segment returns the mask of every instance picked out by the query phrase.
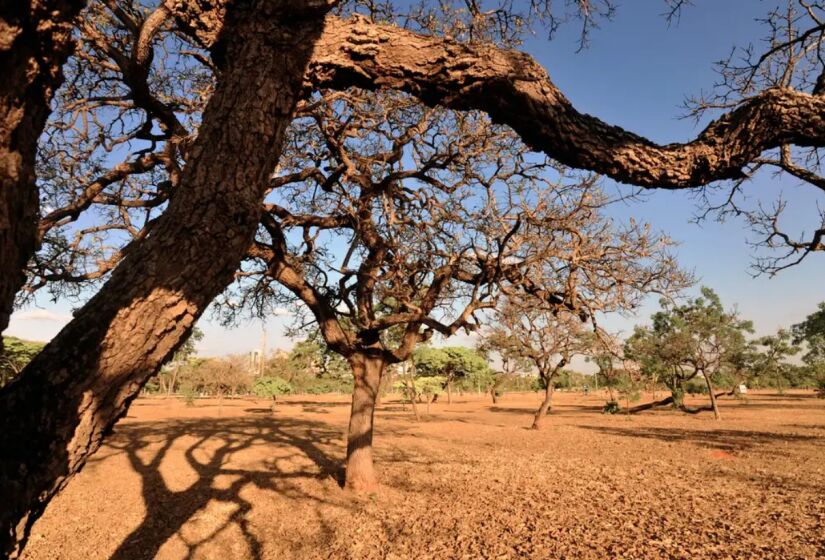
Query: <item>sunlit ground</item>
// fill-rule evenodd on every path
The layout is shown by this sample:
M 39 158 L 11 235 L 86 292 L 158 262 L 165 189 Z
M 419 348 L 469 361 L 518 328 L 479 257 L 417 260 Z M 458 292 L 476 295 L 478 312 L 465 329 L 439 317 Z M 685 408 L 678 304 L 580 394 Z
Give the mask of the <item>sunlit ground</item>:
M 600 415 L 605 396 L 557 393 L 552 415 L 541 432 L 528 430 L 538 394 L 508 394 L 494 407 L 486 396 L 463 395 L 451 405 L 437 403 L 419 424 L 394 396 L 380 406 L 377 416 L 376 454 L 383 487 L 376 495 L 354 496 L 338 487 L 349 403 L 345 396 L 287 397 L 273 416 L 267 402 L 248 399 L 199 401 L 191 408 L 176 399 L 139 399 L 108 441 L 35 526 L 26 559 L 162 559 L 447 558 L 816 558 L 825 556 L 825 401 L 808 392 L 795 392 L 750 394 L 748 402 L 722 399 L 723 421 L 715 422 L 709 413 L 694 416 L 672 411 L 647 412 L 633 417 Z

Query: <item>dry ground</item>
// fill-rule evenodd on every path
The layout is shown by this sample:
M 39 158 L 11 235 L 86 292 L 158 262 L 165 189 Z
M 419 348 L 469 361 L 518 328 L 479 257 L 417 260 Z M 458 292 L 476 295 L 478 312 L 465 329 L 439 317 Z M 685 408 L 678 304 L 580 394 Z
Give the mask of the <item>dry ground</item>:
M 377 415 L 376 453 L 383 485 L 376 495 L 354 496 L 338 487 L 348 409 L 346 397 L 290 397 L 273 417 L 263 400 L 200 401 L 191 408 L 174 399 L 139 399 L 108 441 L 35 526 L 26 559 L 234 559 L 669 558 L 825 558 L 825 402 L 804 391 L 783 395 L 751 394 L 748 403 L 722 400 L 723 421 L 716 422 L 707 414 L 691 416 L 669 411 L 649 412 L 633 417 L 601 415 L 602 395 L 559 394 L 543 432 L 526 430 L 539 397 L 533 394 L 506 395 L 496 407 L 477 395 L 460 397 L 454 405 L 437 404 L 420 424 L 395 401 L 382 405 Z

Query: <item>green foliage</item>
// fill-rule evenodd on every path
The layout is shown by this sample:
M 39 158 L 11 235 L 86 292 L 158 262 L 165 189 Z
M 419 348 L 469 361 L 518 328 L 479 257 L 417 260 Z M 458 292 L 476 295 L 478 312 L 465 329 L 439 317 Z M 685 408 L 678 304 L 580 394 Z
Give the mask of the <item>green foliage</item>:
M 804 321 L 793 326 L 791 330 L 795 344 L 807 343 L 807 351 L 802 359 L 807 364 L 816 364 L 820 363 L 825 364 L 825 302 L 818 303 L 818 310 L 812 314 L 808 315 Z
M 484 387 L 489 387 L 494 374 L 484 356 L 475 349 L 464 347 L 446 347 L 440 348 L 420 347 L 413 354 L 413 360 L 418 376 L 423 377 L 443 376 L 445 379 L 444 383 L 464 379 L 471 388 L 479 383 Z
M 753 331 L 751 322 L 740 319 L 736 311 L 726 311 L 716 293 L 708 287 L 702 287 L 701 296 L 681 305 L 674 305 L 663 299 L 661 303 L 663 309 L 653 315 L 651 327 L 637 327 L 625 345 L 625 355 L 639 364 L 642 376 L 651 384 L 662 382 L 670 389 L 675 401 L 680 402 L 683 385 L 702 373 L 709 375 L 714 382 L 732 381 L 729 372 L 741 370 L 748 346 L 745 334 Z
M 292 389 L 291 385 L 285 380 L 279 377 L 263 376 L 256 379 L 252 386 L 252 393 L 257 396 L 264 398 L 271 398 L 275 399 L 278 396 L 291 393 Z
M 703 380 L 693 379 L 689 381 L 684 383 L 684 390 L 686 394 L 693 395 L 704 395 L 708 394 L 707 385 Z
M 198 393 L 194 386 L 188 384 L 181 386 L 180 394 L 181 398 L 185 401 L 186 406 L 194 406 L 196 397 L 198 396 Z
M 601 411 L 605 414 L 616 414 L 620 412 L 621 408 L 617 400 L 610 400 L 605 403 Z
M 798 386 L 801 369 L 786 362 L 787 358 L 798 353 L 800 348 L 792 342 L 791 333 L 785 330 L 779 330 L 776 335 L 762 337 L 755 343 L 764 349 L 754 358 L 751 365 L 752 371 L 752 382 L 764 386 L 771 386 L 781 391 L 790 386 Z
M 0 388 L 19 374 L 22 370 L 42 349 L 46 343 L 28 341 L 13 337 L 3 337 L 4 348 L 0 357 Z
M 592 376 L 583 374 L 582 373 L 566 369 L 562 369 L 556 376 L 553 382 L 554 389 L 564 389 L 569 390 L 582 388 L 583 386 L 591 384 L 593 379 Z
M 412 381 L 406 380 L 401 380 L 394 383 L 392 388 L 405 394 L 408 400 L 418 399 L 420 397 L 425 397 L 428 401 L 437 395 L 443 394 L 446 381 L 446 377 L 442 376 L 427 376 L 423 377 L 415 377 Z
M 279 377 L 285 380 L 292 386 L 292 393 L 321 394 L 336 392 L 351 392 L 353 381 L 351 368 L 345 359 L 338 354 L 329 350 L 318 331 L 314 329 L 308 333 L 307 338 L 298 342 L 288 354 L 282 353 L 271 358 L 266 364 L 264 370 L 264 376 Z
M 190 333 L 185 342 L 181 345 L 172 358 L 172 362 L 185 362 L 196 355 L 196 343 L 202 340 L 204 336 L 203 330 L 195 326 Z

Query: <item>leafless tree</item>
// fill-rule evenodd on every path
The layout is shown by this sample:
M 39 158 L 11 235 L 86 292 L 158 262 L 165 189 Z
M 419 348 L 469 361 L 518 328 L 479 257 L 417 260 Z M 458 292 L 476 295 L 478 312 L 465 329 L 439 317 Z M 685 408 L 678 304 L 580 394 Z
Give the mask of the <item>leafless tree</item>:
M 355 90 L 312 100 L 300 109 L 266 203 L 259 234 L 239 272 L 237 288 L 224 299 L 223 307 L 231 316 L 244 307 L 265 313 L 268 306 L 283 306 L 284 291 L 303 306 L 297 308 L 302 324 L 316 323 L 328 346 L 345 357 L 353 368 L 355 383 L 348 439 L 346 486 L 359 490 L 373 488 L 376 482 L 371 452 L 374 409 L 381 379 L 389 365 L 406 361 L 418 343 L 428 340 L 435 332 L 447 337 L 461 330 L 477 330 L 484 311 L 494 308 L 501 293 L 526 292 L 552 310 L 563 308 L 583 317 L 591 313 L 590 301 L 581 298 L 597 285 L 596 273 L 608 281 L 611 256 L 626 258 L 622 270 L 643 269 L 653 285 L 672 280 L 673 261 L 659 253 L 669 241 L 651 235 L 642 227 L 616 232 L 598 211 L 607 201 L 592 177 L 566 178 L 545 159 L 527 154 L 522 143 L 508 129 L 492 125 L 484 115 L 427 108 L 407 97 L 396 94 L 367 95 Z M 637 257 L 645 254 L 663 257 L 659 267 L 649 267 Z M 580 285 L 578 269 L 594 277 L 587 287 Z

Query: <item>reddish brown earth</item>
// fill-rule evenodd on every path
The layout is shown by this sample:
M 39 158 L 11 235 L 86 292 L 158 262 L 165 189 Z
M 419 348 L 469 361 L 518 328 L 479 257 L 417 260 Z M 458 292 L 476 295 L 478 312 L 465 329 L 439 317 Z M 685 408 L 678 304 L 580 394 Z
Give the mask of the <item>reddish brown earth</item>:
M 708 413 L 692 416 L 670 411 L 647 412 L 633 417 L 600 415 L 604 396 L 557 393 L 554 409 L 542 432 L 528 430 L 538 394 L 507 395 L 495 406 L 477 395 L 458 397 L 453 405 L 437 404 L 420 424 L 393 399 L 379 408 L 376 452 L 383 485 L 377 495 L 355 496 L 338 487 L 348 409 L 346 397 L 290 397 L 273 416 L 263 400 L 199 401 L 191 408 L 174 399 L 138 399 L 106 444 L 35 525 L 26 559 L 264 559 L 693 558 L 825 558 L 825 402 L 807 391 L 784 394 L 751 394 L 748 403 L 722 400 L 723 421 L 715 422 Z

